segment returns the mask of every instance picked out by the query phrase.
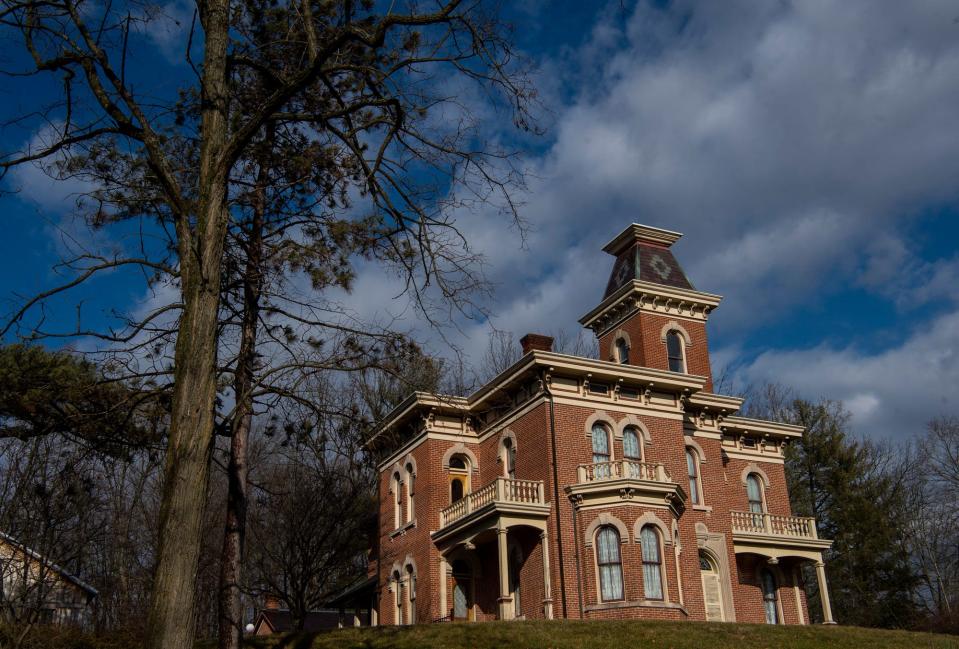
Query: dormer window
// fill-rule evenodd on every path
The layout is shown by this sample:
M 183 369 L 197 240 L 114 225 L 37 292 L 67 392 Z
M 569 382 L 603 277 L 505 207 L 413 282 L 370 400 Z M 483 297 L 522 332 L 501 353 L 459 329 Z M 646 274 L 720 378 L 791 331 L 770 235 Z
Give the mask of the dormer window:
M 617 361 L 621 364 L 629 364 L 629 346 L 624 338 L 618 338 L 615 343 Z
M 673 372 L 686 373 L 686 365 L 684 351 L 684 342 L 680 334 L 676 331 L 669 331 L 666 337 L 667 353 L 669 370 Z

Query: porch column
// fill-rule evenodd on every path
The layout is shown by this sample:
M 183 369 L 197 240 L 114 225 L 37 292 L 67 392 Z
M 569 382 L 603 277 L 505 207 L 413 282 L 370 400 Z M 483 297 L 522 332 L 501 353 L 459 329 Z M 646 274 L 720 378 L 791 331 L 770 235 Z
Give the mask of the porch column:
M 499 617 L 500 620 L 507 620 L 512 619 L 512 612 L 509 584 L 507 528 L 497 528 L 498 556 L 499 577 L 500 595 L 498 599 Z
M 438 559 L 439 567 L 439 581 L 438 585 L 439 601 L 439 618 L 445 618 L 449 613 L 447 598 L 448 565 L 445 556 L 441 554 Z
M 544 573 L 544 592 L 543 607 L 545 619 L 549 620 L 553 619 L 553 603 L 551 589 L 550 554 L 549 549 L 549 539 L 547 531 L 543 530 L 540 535 Z
M 832 614 L 829 597 L 826 577 L 824 567 L 824 563 L 820 560 L 815 563 L 817 578 L 824 618 L 823 624 L 835 624 Z
M 800 586 L 799 570 L 798 566 L 794 566 L 791 576 L 793 587 L 795 601 L 799 623 L 801 625 L 805 625 L 806 623 L 803 610 Z

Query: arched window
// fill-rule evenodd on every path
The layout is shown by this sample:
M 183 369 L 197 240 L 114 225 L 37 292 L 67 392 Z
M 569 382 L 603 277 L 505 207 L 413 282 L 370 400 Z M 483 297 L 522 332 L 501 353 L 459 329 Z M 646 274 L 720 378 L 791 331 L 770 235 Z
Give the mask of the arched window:
M 778 606 L 777 597 L 777 585 L 775 577 L 769 569 L 764 568 L 761 572 L 761 583 L 766 622 L 768 624 L 779 624 Z
M 392 488 L 394 496 L 394 529 L 398 529 L 402 524 L 402 483 L 400 474 L 398 471 L 394 473 L 392 481 Z
M 750 512 L 759 514 L 764 513 L 765 509 L 764 498 L 760 479 L 755 473 L 751 473 L 746 477 L 747 494 Z
M 610 477 L 610 468 L 609 463 L 611 459 L 610 448 L 610 436 L 609 431 L 606 426 L 601 423 L 595 423 L 592 427 L 591 431 L 593 455 L 593 463 L 601 465 L 594 468 L 594 475 L 597 477 Z
M 600 584 L 600 595 L 602 601 L 614 601 L 623 599 L 623 579 L 620 546 L 621 541 L 620 536 L 616 528 L 610 525 L 603 525 L 596 533 L 596 553 Z
M 623 453 L 627 477 L 636 478 L 641 478 L 642 467 L 639 465 L 642 461 L 642 450 L 639 431 L 634 426 L 628 426 L 623 433 Z
M 415 476 L 412 463 L 407 463 L 405 468 L 406 472 L 407 509 L 406 510 L 406 521 L 411 522 L 415 515 L 414 511 L 415 489 Z
M 668 362 L 669 370 L 675 372 L 686 373 L 684 351 L 684 342 L 680 334 L 676 331 L 669 331 L 666 337 Z
M 407 595 L 407 624 L 415 624 L 415 619 L 416 578 L 413 566 L 411 565 L 406 565 Z
M 690 491 L 690 496 L 692 504 L 697 505 L 701 504 L 701 496 L 699 466 L 699 459 L 698 454 L 694 448 L 687 447 L 685 452 Z
M 624 338 L 618 338 L 615 343 L 617 361 L 622 364 L 629 364 L 629 346 Z
M 458 454 L 451 457 L 449 461 L 450 497 L 450 502 L 452 503 L 462 499 L 469 490 L 469 482 L 470 464 L 468 459 L 462 455 Z
M 403 608 L 404 592 L 402 578 L 399 571 L 394 571 L 392 577 L 394 584 L 394 599 L 395 609 L 394 624 L 399 625 L 403 625 Z
M 505 476 L 511 479 L 515 479 L 515 468 L 516 450 L 512 439 L 508 437 L 503 439 L 502 446 L 503 446 L 502 455 Z
M 646 525 L 641 529 L 640 538 L 642 551 L 644 592 L 647 600 L 663 600 L 662 559 L 659 534 L 654 525 Z

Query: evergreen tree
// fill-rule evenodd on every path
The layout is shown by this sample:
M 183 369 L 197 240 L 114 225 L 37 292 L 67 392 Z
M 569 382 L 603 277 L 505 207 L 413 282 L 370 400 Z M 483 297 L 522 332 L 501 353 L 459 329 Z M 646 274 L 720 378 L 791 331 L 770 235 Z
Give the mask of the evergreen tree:
M 839 402 L 825 400 L 818 403 L 795 399 L 789 408 L 792 421 L 807 428 L 803 440 L 786 451 L 786 468 L 792 507 L 795 515 L 815 516 L 820 537 L 834 540 L 825 558 L 835 618 L 845 624 L 886 627 L 905 627 L 913 624 L 918 614 L 913 594 L 917 579 L 909 560 L 906 524 L 907 492 L 903 469 L 896 465 L 888 447 L 852 438 L 848 433 L 849 414 Z M 818 614 L 818 596 L 810 596 L 810 605 Z M 815 579 L 806 579 L 808 589 L 817 589 Z

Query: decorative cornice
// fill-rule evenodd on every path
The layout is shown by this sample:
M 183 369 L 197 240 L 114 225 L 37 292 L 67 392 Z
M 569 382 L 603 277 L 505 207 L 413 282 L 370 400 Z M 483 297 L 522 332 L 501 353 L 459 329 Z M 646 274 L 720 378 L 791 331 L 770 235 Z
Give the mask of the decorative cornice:
M 579 320 L 580 324 L 591 329 L 598 335 L 602 335 L 638 310 L 642 310 L 663 315 L 671 315 L 706 321 L 710 312 L 721 302 L 723 296 L 693 290 L 668 286 L 640 280 L 632 280 L 625 284 Z
M 617 256 L 624 250 L 636 242 L 641 241 L 652 243 L 669 247 L 683 236 L 681 233 L 640 224 L 633 223 L 603 247 L 603 251 L 612 255 Z
M 728 435 L 734 435 L 738 434 L 760 436 L 767 436 L 783 438 L 801 438 L 805 430 L 803 426 L 736 416 L 728 416 L 723 419 L 720 427 L 722 431 Z

